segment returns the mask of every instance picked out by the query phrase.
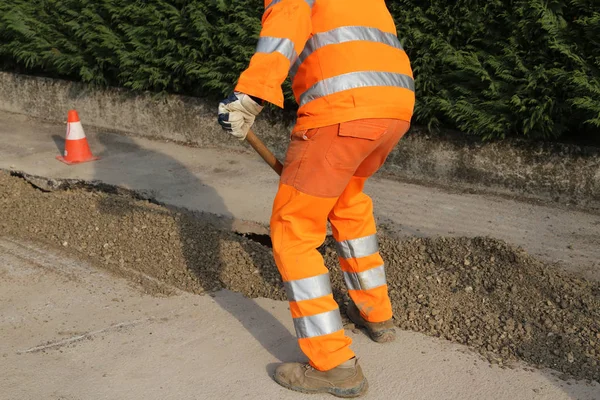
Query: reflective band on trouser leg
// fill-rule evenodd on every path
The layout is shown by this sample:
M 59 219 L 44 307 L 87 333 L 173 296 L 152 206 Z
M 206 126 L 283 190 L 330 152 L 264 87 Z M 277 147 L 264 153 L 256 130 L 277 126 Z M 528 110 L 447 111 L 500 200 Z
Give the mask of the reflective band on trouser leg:
M 386 278 L 384 265 L 374 268 L 361 272 L 343 272 L 345 282 L 349 290 L 367 290 L 386 285 Z
M 344 333 L 340 312 L 332 294 L 320 298 L 296 302 L 290 301 L 290 309 L 294 324 L 299 346 L 303 352 L 309 359 L 312 366 L 320 370 L 328 370 L 351 358 L 355 355 L 350 348 L 351 340 Z M 331 311 L 322 311 L 327 309 Z
M 299 345 L 313 367 L 320 370 L 328 370 L 353 357 L 354 353 L 350 350 L 351 339 L 346 336 L 343 329 L 339 308 L 333 297 L 328 271 L 320 254 L 317 250 L 326 237 L 327 216 L 335 203 L 336 199 L 311 196 L 300 192 L 289 185 L 281 184 L 275 199 L 271 221 L 271 235 L 275 261 L 282 276 Z
M 266 37 L 260 37 L 257 44 L 255 52 L 258 53 L 271 53 L 278 52 L 285 56 L 290 62 L 290 65 L 294 63 L 298 56 L 294 48 L 294 44 L 291 40 L 286 38 Z
M 337 242 L 339 260 L 343 273 L 344 279 L 350 295 L 360 311 L 366 319 L 372 322 L 381 322 L 391 318 L 391 306 L 387 292 L 385 269 L 382 258 L 379 253 L 376 235 L 372 234 L 360 238 Z
M 294 318 L 294 325 L 298 338 L 309 338 L 331 334 L 343 329 L 340 313 L 338 309 L 310 316 Z
M 391 303 L 388 295 L 384 263 L 379 251 L 376 233 L 375 221 L 373 217 L 371 199 L 362 192 L 366 179 L 354 177 L 338 200 L 329 217 L 332 224 L 339 260 L 349 294 L 365 319 L 371 322 L 380 322 L 388 320 L 392 317 Z
M 289 301 L 298 301 L 314 299 L 328 295 L 332 293 L 330 283 L 329 273 L 326 273 L 312 277 L 284 282 L 284 285 Z
M 339 257 L 339 261 L 343 272 L 344 280 L 348 289 L 349 294 L 365 319 L 371 322 L 380 322 L 388 320 L 392 317 L 391 303 L 388 294 L 385 271 L 382 258 L 378 252 L 361 258 L 349 258 Z
M 338 242 L 336 242 L 337 251 L 340 256 L 346 259 L 353 258 L 360 258 L 372 255 L 378 252 L 378 243 L 376 234 L 372 234 L 364 237 L 355 239 Z
M 384 32 L 377 28 L 360 26 L 344 26 L 329 31 L 318 33 L 312 36 L 307 42 L 304 49 L 295 63 L 290 73 L 292 79 L 296 74 L 300 66 L 309 55 L 321 48 L 330 45 L 354 41 L 364 41 L 384 44 L 399 50 L 404 50 L 396 35 L 388 32 Z

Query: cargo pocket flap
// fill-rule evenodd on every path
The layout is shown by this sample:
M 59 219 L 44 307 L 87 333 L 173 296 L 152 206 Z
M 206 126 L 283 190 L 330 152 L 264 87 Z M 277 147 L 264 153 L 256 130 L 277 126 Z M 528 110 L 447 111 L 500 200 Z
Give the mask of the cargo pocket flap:
M 384 119 L 362 119 L 364 120 L 359 120 L 341 123 L 339 129 L 339 136 L 351 137 L 369 140 L 376 140 L 383 136 L 387 132 L 392 120 Z

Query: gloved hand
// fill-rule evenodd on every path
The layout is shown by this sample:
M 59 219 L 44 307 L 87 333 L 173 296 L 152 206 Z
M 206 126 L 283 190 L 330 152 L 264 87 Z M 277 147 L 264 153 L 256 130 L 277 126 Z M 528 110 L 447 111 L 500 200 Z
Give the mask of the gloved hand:
M 218 109 L 218 121 L 224 130 L 240 140 L 245 140 L 247 134 L 254 122 L 257 115 L 261 112 L 264 107 L 260 104 L 262 100 L 253 98 L 245 93 L 235 92 L 226 99 L 220 102 Z

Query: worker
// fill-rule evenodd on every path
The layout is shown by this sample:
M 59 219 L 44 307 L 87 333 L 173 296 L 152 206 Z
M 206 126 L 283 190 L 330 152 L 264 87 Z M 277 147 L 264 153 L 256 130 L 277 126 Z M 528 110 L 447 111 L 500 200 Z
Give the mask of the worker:
M 368 384 L 343 328 L 339 307 L 333 297 L 328 271 L 318 250 L 326 238 L 328 219 L 331 224 L 338 257 L 351 301 L 347 308 L 347 316 L 358 326 L 365 327 L 373 341 L 388 342 L 395 338 L 383 260 L 379 252 L 372 200 L 363 192 L 365 183 L 380 167 L 409 128 L 415 101 L 413 74 L 408 57 L 398 39 L 394 21 L 383 0 L 266 0 L 261 30 L 256 49 L 247 69 L 241 74 L 232 95 L 218 105 L 218 121 L 226 131 L 242 141 L 267 102 L 282 108 L 284 101 L 282 85 L 289 74 L 293 92 L 299 107 L 272 211 L 270 226 L 275 262 L 284 282 L 299 346 L 309 363 L 284 363 L 276 368 L 274 380 L 286 388 L 306 393 L 327 392 L 339 397 L 356 397 L 366 392 Z

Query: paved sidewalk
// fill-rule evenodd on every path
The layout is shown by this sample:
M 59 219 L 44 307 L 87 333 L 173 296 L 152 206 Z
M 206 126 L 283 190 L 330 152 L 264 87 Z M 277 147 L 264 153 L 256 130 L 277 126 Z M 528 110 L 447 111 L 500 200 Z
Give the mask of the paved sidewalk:
M 251 300 L 230 292 L 221 292 L 215 298 L 184 293 L 166 298 L 158 298 L 144 295 L 131 285 L 85 263 L 33 244 L 0 237 L 0 399 L 5 400 L 110 400 L 275 399 L 334 399 L 328 395 L 303 395 L 281 388 L 270 378 L 276 363 L 301 359 L 301 354 L 292 335 L 293 327 L 286 303 L 262 299 Z M 463 347 L 415 333 L 401 331 L 396 342 L 384 345 L 373 343 L 361 333 L 349 333 L 371 385 L 365 399 L 459 400 L 594 400 L 600 398 L 600 384 L 560 381 L 549 372 L 523 368 L 505 369 L 490 365 Z
M 57 178 L 75 178 L 101 181 L 151 193 L 160 201 L 188 208 L 261 223 L 265 232 L 277 186 L 277 175 L 251 150 L 247 153 L 237 153 L 224 150 L 190 148 L 174 144 L 112 134 L 96 134 L 95 129 L 84 124 L 94 154 L 102 156 L 100 161 L 68 167 L 54 158 L 62 151 L 65 133 L 65 125 L 47 123 L 14 114 L 0 112 L 0 168 L 21 170 L 31 174 Z M 377 178 L 369 182 L 366 189 L 374 199 L 376 214 L 381 222 L 403 235 L 429 236 L 434 235 L 491 236 L 522 247 L 530 253 L 547 261 L 561 263 L 565 268 L 595 279 L 600 279 L 600 215 L 520 202 L 508 199 L 484 195 L 451 193 L 438 189 Z

